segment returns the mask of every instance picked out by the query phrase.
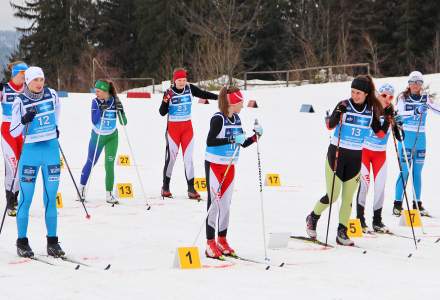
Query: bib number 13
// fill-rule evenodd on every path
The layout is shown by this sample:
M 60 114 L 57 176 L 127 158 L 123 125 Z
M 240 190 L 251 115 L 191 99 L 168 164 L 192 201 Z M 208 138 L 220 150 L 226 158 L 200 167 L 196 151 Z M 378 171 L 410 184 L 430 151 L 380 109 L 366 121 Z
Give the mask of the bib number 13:
M 49 120 L 49 116 L 41 116 L 43 117 L 39 117 L 37 118 L 40 126 L 47 125 L 51 124 L 50 123 Z
M 357 128 L 352 128 L 352 136 L 354 136 L 359 137 L 361 134 L 361 129 Z

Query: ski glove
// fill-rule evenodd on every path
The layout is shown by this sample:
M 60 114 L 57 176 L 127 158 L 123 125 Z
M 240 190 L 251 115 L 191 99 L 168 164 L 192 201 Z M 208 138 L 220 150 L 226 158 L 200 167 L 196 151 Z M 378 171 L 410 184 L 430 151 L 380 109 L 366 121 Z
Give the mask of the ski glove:
M 261 137 L 263 133 L 263 129 L 261 125 L 258 124 L 254 126 L 254 132 L 259 136 L 257 137 Z
M 120 99 L 116 100 L 116 110 L 119 112 L 123 113 L 124 111 L 123 105 L 122 104 L 120 100 L 118 100 Z
M 239 134 L 234 136 L 234 141 L 236 144 L 240 144 L 241 145 L 245 142 L 246 138 L 245 134 Z
M 342 113 L 346 113 L 347 111 L 347 106 L 345 104 L 341 103 L 337 106 L 336 110 L 337 112 Z
M 29 112 L 28 110 L 24 116 L 22 116 L 21 121 L 22 124 L 25 125 L 28 123 L 32 122 L 36 114 L 36 111 L 34 110 L 30 110 Z
M 59 138 L 60 134 L 60 133 L 57 125 L 56 128 L 57 140 Z
M 394 118 L 395 123 L 399 125 L 400 126 L 402 126 L 403 122 L 403 119 L 401 115 L 395 115 Z
M 163 102 L 168 103 L 170 100 L 172 96 L 172 92 L 170 88 L 169 91 L 168 89 L 166 93 L 165 91 L 163 98 Z
M 416 114 L 420 114 L 420 115 L 424 113 L 428 110 L 428 106 L 425 104 L 422 105 L 415 108 L 415 112 Z
M 106 101 L 99 103 L 99 107 L 101 111 L 103 111 L 107 109 L 108 109 L 109 105 L 108 105 L 107 101 Z

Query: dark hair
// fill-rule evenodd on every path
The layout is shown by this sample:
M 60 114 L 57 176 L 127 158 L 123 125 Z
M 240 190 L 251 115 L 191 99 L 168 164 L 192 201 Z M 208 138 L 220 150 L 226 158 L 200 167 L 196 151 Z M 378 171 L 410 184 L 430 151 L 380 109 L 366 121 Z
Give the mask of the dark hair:
M 233 86 L 228 87 L 224 86 L 220 91 L 218 98 L 218 106 L 220 111 L 226 116 L 228 115 L 229 111 L 229 102 L 227 98 L 227 95 L 239 91 L 239 89 Z
M 371 92 L 367 93 L 366 100 L 368 106 L 372 108 L 373 111 L 376 116 L 381 116 L 383 113 L 383 108 L 379 100 L 377 99 L 376 94 L 376 90 L 375 85 L 371 76 L 369 75 L 357 75 L 355 79 L 361 80 L 367 82 L 370 91 Z

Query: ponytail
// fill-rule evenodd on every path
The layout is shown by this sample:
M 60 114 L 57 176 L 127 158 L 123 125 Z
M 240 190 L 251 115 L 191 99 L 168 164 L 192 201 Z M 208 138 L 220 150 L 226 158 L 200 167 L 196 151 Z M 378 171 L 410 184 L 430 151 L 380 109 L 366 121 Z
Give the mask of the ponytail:
M 229 111 L 229 103 L 227 95 L 230 94 L 237 92 L 239 89 L 235 87 L 232 86 L 228 87 L 224 86 L 220 91 L 219 93 L 218 100 L 218 106 L 220 111 L 226 116 L 228 115 Z
M 109 85 L 109 94 L 112 96 L 116 99 L 117 97 L 117 92 L 113 82 L 112 81 L 108 81 Z

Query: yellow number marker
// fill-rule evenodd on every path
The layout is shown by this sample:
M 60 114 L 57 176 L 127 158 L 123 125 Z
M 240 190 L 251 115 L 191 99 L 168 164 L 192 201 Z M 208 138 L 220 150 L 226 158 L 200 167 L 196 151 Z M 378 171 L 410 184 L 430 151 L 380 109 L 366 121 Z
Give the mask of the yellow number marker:
M 56 207 L 59 208 L 63 208 L 63 203 L 62 196 L 60 192 L 58 192 L 56 198 Z
M 266 186 L 281 186 L 280 175 L 278 174 L 266 174 L 265 183 Z
M 118 183 L 117 186 L 117 190 L 118 198 L 132 198 L 134 197 L 133 192 L 132 184 L 130 183 Z
M 117 161 L 118 165 L 123 166 L 130 166 L 131 164 L 131 163 L 130 159 L 128 155 L 122 155 L 122 154 L 118 156 L 118 160 Z
M 198 247 L 178 247 L 177 250 L 175 258 L 175 264 L 174 262 L 175 267 L 177 267 L 181 269 L 199 269 L 201 268 L 201 264 Z
M 407 211 L 409 210 L 404 210 L 400 220 L 400 225 L 405 226 L 411 226 L 411 223 L 410 218 L 411 218 L 413 225 L 413 227 L 421 227 L 422 225 L 422 223 L 420 215 L 418 211 L 417 210 L 413 210 Z
M 206 178 L 195 178 L 194 181 L 194 187 L 196 191 L 200 191 L 204 192 L 207 191 L 207 187 Z
M 362 237 L 363 235 L 362 229 L 361 227 L 360 220 L 358 219 L 350 219 L 348 223 L 347 232 L 348 237 Z

